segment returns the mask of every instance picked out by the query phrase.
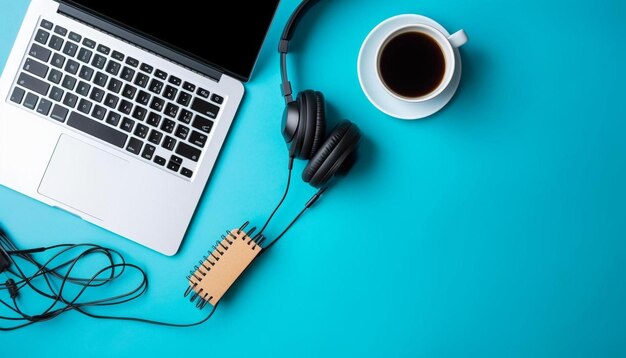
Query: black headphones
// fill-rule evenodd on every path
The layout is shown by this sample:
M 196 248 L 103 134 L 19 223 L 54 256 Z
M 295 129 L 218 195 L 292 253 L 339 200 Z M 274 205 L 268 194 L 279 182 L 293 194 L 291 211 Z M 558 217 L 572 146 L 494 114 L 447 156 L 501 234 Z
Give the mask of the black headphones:
M 326 138 L 325 100 L 321 92 L 310 90 L 301 91 L 294 100 L 292 96 L 292 87 L 288 79 L 286 59 L 290 42 L 297 26 L 304 15 L 313 5 L 317 4 L 320 0 L 303 0 L 290 17 L 283 31 L 279 45 L 281 73 L 281 89 L 286 103 L 282 123 L 282 133 L 289 149 L 290 161 L 290 170 L 294 158 L 309 160 L 302 174 L 302 179 L 314 187 L 319 188 L 325 187 L 330 180 L 338 174 L 346 174 L 354 163 L 356 151 L 361 137 L 359 127 L 347 120 L 342 120 Z

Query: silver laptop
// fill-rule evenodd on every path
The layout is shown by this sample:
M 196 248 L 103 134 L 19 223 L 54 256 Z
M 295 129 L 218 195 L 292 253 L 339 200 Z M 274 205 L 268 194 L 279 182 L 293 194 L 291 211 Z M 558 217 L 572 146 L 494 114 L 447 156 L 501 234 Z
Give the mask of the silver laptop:
M 90 0 L 32 0 L 0 80 L 0 184 L 70 213 L 166 255 L 172 255 L 177 252 L 241 101 L 244 91 L 243 83 L 249 79 L 262 44 L 278 4 L 278 0 L 266 0 L 250 6 L 246 1 L 190 1 L 139 2 Z

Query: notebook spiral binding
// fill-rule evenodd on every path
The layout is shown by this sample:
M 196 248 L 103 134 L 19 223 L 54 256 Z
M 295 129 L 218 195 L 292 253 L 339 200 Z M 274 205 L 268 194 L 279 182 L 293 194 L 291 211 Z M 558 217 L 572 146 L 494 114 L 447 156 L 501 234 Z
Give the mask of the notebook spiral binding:
M 190 296 L 190 302 L 195 303 L 197 308 L 201 310 L 208 304 L 215 305 L 228 289 L 263 249 L 261 245 L 265 242 L 266 237 L 259 232 L 255 236 L 256 227 L 252 227 L 249 231 L 245 231 L 249 224 L 248 220 L 237 229 L 225 232 L 211 247 L 186 278 L 188 282 L 188 286 L 184 293 L 184 297 Z

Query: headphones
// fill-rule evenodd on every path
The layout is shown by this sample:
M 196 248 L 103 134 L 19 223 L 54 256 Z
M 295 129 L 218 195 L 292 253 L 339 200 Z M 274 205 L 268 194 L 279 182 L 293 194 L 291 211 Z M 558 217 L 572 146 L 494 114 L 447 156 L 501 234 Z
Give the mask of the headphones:
M 286 104 L 282 121 L 282 134 L 288 146 L 290 158 L 289 170 L 291 170 L 294 158 L 309 160 L 302 174 L 302 179 L 316 188 L 325 188 L 331 179 L 339 174 L 347 174 L 356 158 L 356 152 L 361 136 L 359 128 L 353 123 L 347 120 L 341 121 L 326 137 L 326 125 L 325 102 L 323 93 L 312 90 L 306 90 L 298 93 L 294 101 L 292 94 L 292 88 L 288 77 L 286 60 L 290 42 L 298 24 L 308 10 L 320 1 L 318 0 L 303 0 L 290 17 L 283 31 L 279 44 L 281 75 L 281 88 Z

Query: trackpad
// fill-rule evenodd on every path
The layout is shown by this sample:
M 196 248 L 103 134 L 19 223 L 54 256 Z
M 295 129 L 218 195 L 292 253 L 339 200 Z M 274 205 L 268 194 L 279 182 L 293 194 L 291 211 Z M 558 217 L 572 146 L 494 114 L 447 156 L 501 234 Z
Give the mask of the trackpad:
M 102 220 L 108 219 L 110 213 L 115 212 L 115 207 L 119 205 L 122 193 L 122 185 L 127 174 L 129 163 L 121 158 L 66 135 L 61 135 L 44 176 L 37 191 L 43 195 L 90 216 Z

